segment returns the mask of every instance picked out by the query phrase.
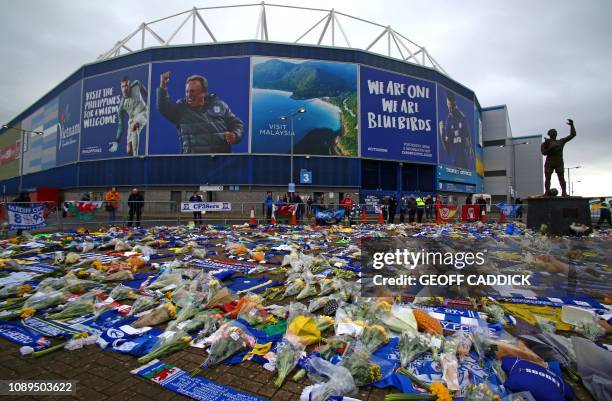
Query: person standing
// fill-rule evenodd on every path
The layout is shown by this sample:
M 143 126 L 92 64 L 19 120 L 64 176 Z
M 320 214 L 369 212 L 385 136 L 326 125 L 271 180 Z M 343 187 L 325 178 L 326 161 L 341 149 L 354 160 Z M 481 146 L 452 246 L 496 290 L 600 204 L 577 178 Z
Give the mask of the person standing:
M 351 216 L 354 206 L 354 202 L 348 194 L 343 197 L 343 198 L 340 203 L 341 207 L 345 210 L 345 216 L 347 219 L 349 223 L 350 226 L 351 224 Z
M 312 211 L 313 199 L 311 195 L 309 195 L 306 202 L 307 206 L 307 217 L 310 218 L 312 214 Z
M 416 200 L 414 194 L 411 194 L 408 200 L 408 207 L 409 223 L 414 223 L 415 221 L 415 217 L 417 209 L 417 205 Z
M 302 218 L 304 214 L 304 203 L 302 198 L 299 194 L 299 193 L 295 192 L 293 200 L 294 206 L 296 209 L 296 220 L 298 224 L 302 224 Z
M 418 223 L 422 223 L 423 216 L 425 209 L 425 202 L 422 197 L 422 195 L 418 195 L 418 196 L 415 201 L 417 206 L 417 221 Z
M 128 227 L 132 227 L 135 222 L 135 226 L 138 227 L 141 225 L 141 219 L 142 213 L 144 206 L 144 198 L 137 188 L 133 188 L 131 193 L 128 199 L 129 213 Z
M 116 218 L 116 212 L 119 207 L 121 199 L 120 195 L 116 189 L 116 187 L 112 187 L 105 195 L 105 202 L 106 202 L 105 206 L 106 210 L 109 214 L 108 217 L 108 221 L 111 223 L 115 222 Z
M 601 206 L 599 219 L 596 226 L 599 229 L 602 224 L 606 221 L 611 228 L 612 226 L 612 217 L 609 203 L 605 198 L 601 197 L 600 202 Z
M 407 211 L 408 201 L 406 194 L 402 194 L 400 201 L 400 223 L 404 223 L 405 221 L 405 215 Z
M 264 204 L 266 220 L 267 224 L 271 224 L 271 220 L 273 205 L 273 199 L 272 192 L 268 191 L 265 198 L 264 199 Z
M 425 199 L 425 205 L 426 203 L 425 210 L 425 216 L 426 220 L 430 220 L 433 219 L 433 206 L 434 204 L 433 199 L 431 195 L 427 195 Z
M 516 209 L 516 219 L 518 220 L 522 220 L 523 212 L 523 202 L 521 198 L 517 198 L 515 201 Z
M 388 223 L 390 224 L 394 224 L 394 218 L 398 204 L 397 199 L 395 195 L 392 195 L 390 199 L 389 200 L 389 214 Z
M 483 215 L 486 215 L 486 207 L 487 203 L 483 196 L 482 195 L 478 198 L 477 203 L 479 206 L 480 214 L 481 218 Z
M 194 191 L 194 192 L 190 198 L 189 197 L 189 202 L 198 203 L 204 202 L 202 197 L 199 193 L 198 191 Z M 202 212 L 199 210 L 195 211 L 193 211 L 194 220 L 194 224 L 197 226 L 202 224 Z
M 468 194 L 466 197 L 466 199 L 465 204 L 468 205 L 472 205 L 473 203 L 472 198 L 472 194 Z

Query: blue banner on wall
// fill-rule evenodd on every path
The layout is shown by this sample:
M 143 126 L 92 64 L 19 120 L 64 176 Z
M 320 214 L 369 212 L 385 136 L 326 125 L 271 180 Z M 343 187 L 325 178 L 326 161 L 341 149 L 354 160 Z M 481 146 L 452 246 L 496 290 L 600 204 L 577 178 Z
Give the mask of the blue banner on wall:
M 151 125 L 149 136 L 149 154 L 203 154 L 248 153 L 250 68 L 249 57 L 221 59 L 155 63 L 152 68 Z
M 60 94 L 59 98 L 58 117 L 58 134 L 56 163 L 58 166 L 77 161 L 81 128 L 80 120 L 81 106 L 81 82 L 79 81 Z
M 437 85 L 437 99 L 438 123 L 437 125 L 438 139 L 439 164 L 471 170 L 475 170 L 476 157 L 475 152 L 476 140 L 477 142 L 475 124 L 474 105 L 473 101 L 467 99 L 451 91 L 440 85 Z
M 361 156 L 414 162 L 437 163 L 436 137 L 436 92 L 434 83 L 410 77 L 361 66 L 360 81 L 361 119 Z
M 100 159 L 131 156 L 141 156 L 145 154 L 147 129 L 149 110 L 147 102 L 148 98 L 148 65 L 143 65 L 89 78 L 84 81 L 80 151 L 80 160 Z

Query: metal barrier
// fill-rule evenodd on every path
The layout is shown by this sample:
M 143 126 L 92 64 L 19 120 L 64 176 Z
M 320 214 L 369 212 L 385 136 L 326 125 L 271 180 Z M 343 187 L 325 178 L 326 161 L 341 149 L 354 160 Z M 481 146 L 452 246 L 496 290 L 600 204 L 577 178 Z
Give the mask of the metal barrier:
M 0 221 L 5 232 L 7 220 L 6 204 L 25 205 L 44 205 L 44 215 L 47 227 L 31 230 L 35 232 L 64 230 L 81 227 L 93 227 L 126 226 L 130 225 L 130 212 L 129 203 L 123 199 L 114 214 L 106 209 L 106 201 L 71 201 L 57 205 L 53 202 L 0 202 Z M 149 226 L 171 226 L 197 223 L 206 224 L 236 225 L 249 223 L 252 211 L 255 224 L 266 224 L 270 222 L 265 205 L 260 202 L 231 203 L 231 210 L 202 212 L 200 219 L 192 212 L 181 211 L 181 202 L 167 201 L 144 201 L 139 225 L 134 214 L 132 225 Z M 419 213 L 415 211 L 414 216 L 407 210 L 402 212 L 400 205 L 396 208 L 396 212 L 391 216 L 387 205 L 355 204 L 348 216 L 341 220 L 346 224 L 359 224 L 365 221 L 367 224 L 386 223 L 407 223 L 416 222 Z M 344 206 L 330 203 L 325 205 L 300 203 L 276 203 L 274 214 L 277 222 L 289 224 L 294 210 L 297 224 L 314 224 L 316 210 L 336 210 Z M 430 213 L 423 209 L 422 222 L 453 222 L 466 221 L 462 216 L 463 205 L 431 205 Z M 521 205 L 523 214 L 505 216 L 505 221 L 526 221 L 527 205 Z M 487 213 L 486 221 L 504 221 L 500 213 L 495 206 L 491 206 L 492 211 Z M 440 210 L 445 208 L 456 211 L 440 219 Z M 472 222 L 481 219 L 472 217 Z

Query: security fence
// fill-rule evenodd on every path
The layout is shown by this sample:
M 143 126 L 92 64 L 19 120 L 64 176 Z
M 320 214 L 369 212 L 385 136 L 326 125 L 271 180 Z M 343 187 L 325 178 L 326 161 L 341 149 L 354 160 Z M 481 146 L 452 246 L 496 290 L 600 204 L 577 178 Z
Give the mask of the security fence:
M 497 206 L 491 205 L 481 209 L 478 205 L 431 205 L 411 211 L 407 208 L 396 207 L 395 213 L 390 212 L 389 204 L 355 204 L 347 210 L 344 206 L 297 203 L 277 203 L 270 209 L 261 203 L 202 202 L 198 203 L 167 201 L 147 201 L 132 204 L 127 201 L 121 201 L 116 209 L 110 209 L 109 203 L 101 201 L 72 201 L 59 204 L 52 202 L 8 202 L 0 203 L 0 220 L 3 232 L 7 234 L 9 223 L 25 225 L 25 230 L 35 232 L 60 231 L 84 227 L 90 229 L 112 226 L 171 226 L 191 224 L 199 225 L 210 224 L 232 225 L 243 224 L 271 224 L 273 217 L 277 224 L 302 224 L 313 225 L 334 223 L 347 225 L 364 223 L 369 224 L 427 223 L 490 222 L 501 222 L 526 221 L 527 205 L 506 205 L 504 214 Z

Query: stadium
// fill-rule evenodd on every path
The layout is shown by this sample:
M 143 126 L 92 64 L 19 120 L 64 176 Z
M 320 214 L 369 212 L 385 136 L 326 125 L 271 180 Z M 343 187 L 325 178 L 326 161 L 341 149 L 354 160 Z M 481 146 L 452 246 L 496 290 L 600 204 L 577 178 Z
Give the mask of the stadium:
M 482 108 L 474 91 L 450 78 L 427 51 L 391 28 L 332 10 L 305 9 L 324 15 L 306 34 L 320 38 L 314 43 L 302 43 L 301 38 L 292 43 L 274 42 L 268 39 L 269 12 L 277 6 L 260 3 L 246 6 L 258 11 L 257 37 L 239 41 L 220 42 L 206 23 L 207 11 L 235 12 L 232 7 L 195 8 L 139 27 L 93 63 L 84 65 L 4 126 L 0 134 L 0 148 L 3 155 L 0 182 L 5 200 L 22 190 L 34 192 L 41 186 L 58 189 L 61 200 L 78 200 L 83 191 L 92 192 L 98 200 L 109 187 L 115 186 L 123 193 L 136 186 L 145 192 L 147 201 L 181 201 L 198 189 L 206 192 L 206 201 L 261 202 L 267 190 L 277 194 L 294 190 L 334 204 L 346 193 L 357 194 L 361 203 L 369 203 L 393 194 L 411 193 L 454 195 L 483 192 Z M 357 21 L 381 31 L 368 46 L 352 47 L 340 21 Z M 178 27 L 167 40 L 155 31 L 158 21 L 175 22 Z M 191 44 L 176 44 L 175 34 L 192 26 Z M 190 88 L 203 92 L 207 106 L 196 111 L 198 93 L 190 94 Z M 208 32 L 209 42 L 196 43 L 196 28 Z M 157 46 L 145 46 L 145 36 L 157 39 Z M 299 14 L 305 8 L 281 6 Z M 323 38 L 331 37 L 332 45 L 323 45 Z M 384 55 L 372 51 L 382 44 Z M 134 40 L 142 49 L 132 51 Z

